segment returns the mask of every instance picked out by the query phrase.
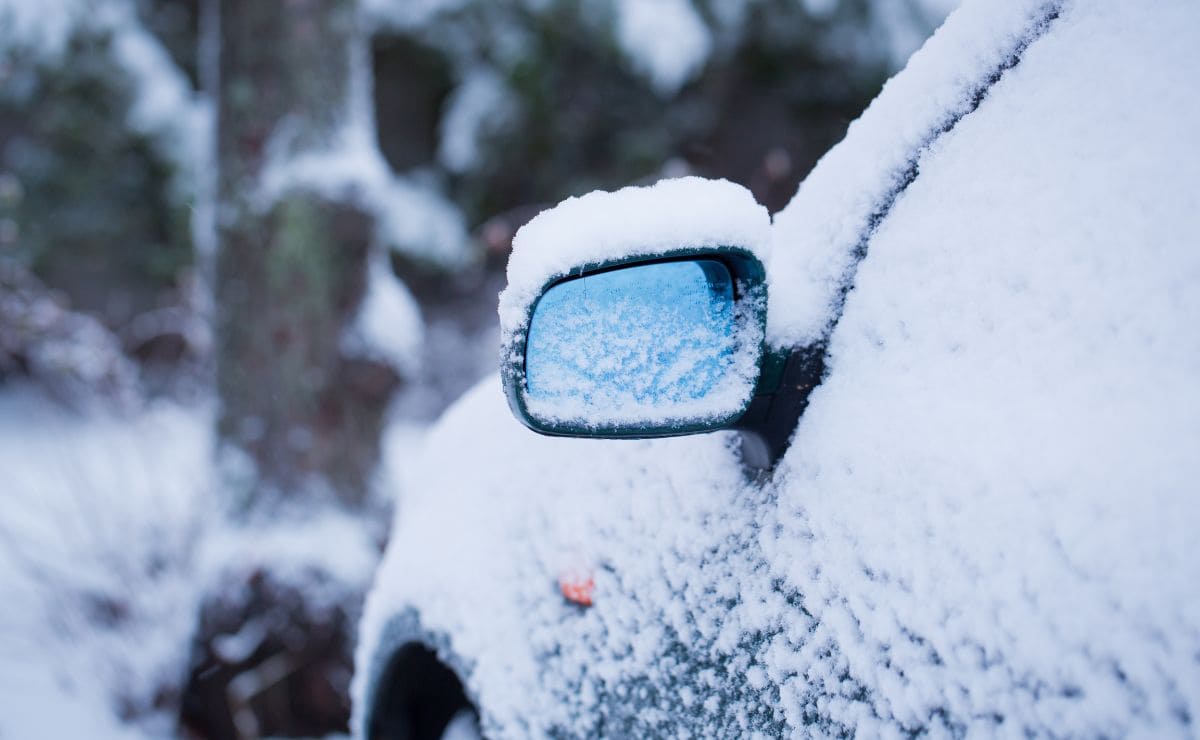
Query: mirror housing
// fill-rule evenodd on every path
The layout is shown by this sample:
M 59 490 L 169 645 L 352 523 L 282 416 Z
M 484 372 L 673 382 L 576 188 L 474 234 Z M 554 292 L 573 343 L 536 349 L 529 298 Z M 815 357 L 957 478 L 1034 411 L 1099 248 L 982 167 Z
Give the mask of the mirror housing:
M 783 454 L 812 388 L 822 376 L 823 347 L 797 351 L 772 349 L 765 343 L 768 286 L 761 254 L 770 246 L 770 217 L 745 189 L 728 182 L 685 178 L 611 193 L 597 192 L 571 199 L 539 215 L 517 233 L 509 266 L 509 284 L 500 298 L 502 340 L 501 375 L 509 406 L 519 421 L 538 433 L 556 436 L 629 439 L 677 436 L 726 429 L 741 432 L 743 464 L 756 471 L 770 470 Z

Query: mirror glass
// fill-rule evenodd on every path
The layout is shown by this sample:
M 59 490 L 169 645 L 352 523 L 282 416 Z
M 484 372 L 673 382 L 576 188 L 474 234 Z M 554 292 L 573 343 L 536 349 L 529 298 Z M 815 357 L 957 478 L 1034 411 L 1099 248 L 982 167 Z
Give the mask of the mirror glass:
M 732 275 L 723 263 L 712 258 L 637 265 L 584 276 L 554 285 L 538 300 L 531 320 L 526 347 L 526 407 L 533 416 L 544 421 L 572 421 L 591 427 L 685 424 L 727 417 L 740 411 L 748 400 L 757 372 L 757 351 L 738 351 L 747 343 L 738 326 L 749 323 L 739 318 Z

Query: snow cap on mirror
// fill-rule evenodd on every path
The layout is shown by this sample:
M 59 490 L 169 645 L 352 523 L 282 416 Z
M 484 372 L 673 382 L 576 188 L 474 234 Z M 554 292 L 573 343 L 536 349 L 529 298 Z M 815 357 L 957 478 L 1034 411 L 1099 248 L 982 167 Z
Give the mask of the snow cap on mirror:
M 765 262 L 770 242 L 770 216 L 747 189 L 730 181 L 689 177 L 664 180 L 647 187 L 627 187 L 614 192 L 598 191 L 568 199 L 536 216 L 516 233 L 507 271 L 508 285 L 499 297 L 499 316 L 504 344 L 520 331 L 528 310 L 547 283 L 580 267 L 640 256 L 651 258 L 668 251 L 691 247 L 734 246 L 745 248 Z

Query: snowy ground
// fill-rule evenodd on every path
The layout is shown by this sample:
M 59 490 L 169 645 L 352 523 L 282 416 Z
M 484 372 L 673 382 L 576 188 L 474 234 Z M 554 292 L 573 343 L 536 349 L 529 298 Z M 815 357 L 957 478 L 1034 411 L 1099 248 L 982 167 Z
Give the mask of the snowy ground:
M 201 596 L 229 567 L 253 567 L 266 561 L 277 575 L 318 564 L 336 576 L 335 582 L 366 587 L 378 555 L 374 534 L 360 519 L 329 513 L 297 526 L 237 530 L 212 525 L 218 521 L 210 496 L 211 408 L 207 405 L 182 406 L 165 401 L 125 416 L 99 407 L 85 412 L 67 410 L 32 388 L 7 386 L 0 394 L 0 579 L 0 717 L 0 738 L 65 737 L 120 738 L 175 735 L 177 692 L 186 676 L 188 655 Z M 385 437 L 385 463 L 380 470 L 380 490 L 389 492 L 426 431 L 423 423 L 396 422 Z M 235 650 L 238 636 L 230 636 L 227 647 Z M 338 544 L 314 549 L 313 542 Z
M 365 589 L 376 565 L 379 527 L 333 511 L 282 526 L 237 530 L 219 526 L 211 493 L 212 408 L 208 401 L 186 406 L 161 400 L 129 414 L 101 406 L 72 411 L 30 385 L 0 387 L 0 586 L 0 718 L 0 738 L 53 737 L 115 738 L 174 735 L 177 697 L 157 694 L 179 690 L 184 678 L 201 594 L 232 567 L 251 568 L 264 563 L 283 577 L 317 564 L 339 583 Z M 402 472 L 412 464 L 432 419 L 495 360 L 495 315 L 492 311 L 468 328 L 432 321 L 419 377 L 396 398 L 393 420 L 385 433 L 376 493 L 388 500 L 398 494 Z M 453 372 L 434 370 L 454 362 Z M 467 311 L 457 303 L 445 310 Z M 316 605 L 323 595 L 309 594 Z M 314 548 L 316 542 L 338 546 Z
M 41 397 L 36 390 L 6 388 L 0 396 L 0 600 L 6 607 L 0 612 L 0 737 L 119 737 L 167 732 L 171 718 L 152 711 L 159 686 L 179 686 L 195 614 L 196 588 L 186 576 L 205 514 L 203 498 L 209 447 L 209 409 L 160 404 L 126 419 L 103 410 L 86 413 L 69 411 Z M 139 716 L 141 725 L 125 725 L 122 719 Z

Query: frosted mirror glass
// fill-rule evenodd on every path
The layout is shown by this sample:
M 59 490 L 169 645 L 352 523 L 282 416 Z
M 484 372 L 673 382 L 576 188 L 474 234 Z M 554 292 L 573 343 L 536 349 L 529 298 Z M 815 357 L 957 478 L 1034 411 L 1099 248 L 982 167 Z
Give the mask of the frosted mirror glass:
M 531 415 L 543 420 L 579 422 L 594 427 L 646 424 L 659 425 L 665 422 L 697 423 L 738 413 L 748 398 L 756 367 L 740 351 L 739 322 L 733 278 L 724 263 L 709 258 L 638 265 L 585 276 L 554 285 L 539 299 L 531 319 L 526 346 L 526 406 Z

